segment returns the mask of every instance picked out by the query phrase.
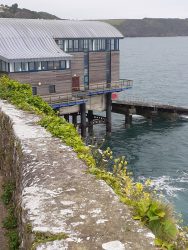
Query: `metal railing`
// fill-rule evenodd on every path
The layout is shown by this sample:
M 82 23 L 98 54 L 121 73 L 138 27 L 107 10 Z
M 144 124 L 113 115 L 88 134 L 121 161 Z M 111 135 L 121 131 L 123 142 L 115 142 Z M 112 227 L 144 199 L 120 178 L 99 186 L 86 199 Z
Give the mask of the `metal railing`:
M 92 93 L 97 94 L 97 93 L 101 94 L 106 92 L 109 91 L 113 92 L 117 91 L 121 91 L 127 88 L 131 88 L 133 84 L 133 80 L 121 79 L 117 81 L 110 83 L 106 83 L 106 82 L 90 84 L 89 89 L 84 89 L 84 87 L 83 86 L 79 87 L 74 87 L 72 88 L 72 92 L 70 92 L 70 90 L 65 91 L 65 93 L 61 94 L 57 94 L 42 96 L 43 99 L 47 102 L 52 105 L 55 104 L 59 104 L 66 103 L 71 105 L 71 103 L 79 103 L 80 101 L 84 101 L 86 102 L 89 97 Z
M 112 83 L 101 82 L 103 83 L 96 83 L 90 84 L 89 89 L 86 91 L 99 90 L 109 90 L 118 89 L 122 90 L 128 88 L 132 88 L 133 84 L 133 81 L 132 80 L 124 79 L 119 79 L 121 80 L 110 82 Z
M 54 104 L 67 103 L 77 103 L 81 101 L 85 101 L 83 100 L 88 99 L 83 96 L 79 96 L 78 94 L 72 93 L 63 93 L 65 94 L 60 94 L 59 96 L 59 94 L 47 96 L 42 96 L 43 99 L 50 104 Z

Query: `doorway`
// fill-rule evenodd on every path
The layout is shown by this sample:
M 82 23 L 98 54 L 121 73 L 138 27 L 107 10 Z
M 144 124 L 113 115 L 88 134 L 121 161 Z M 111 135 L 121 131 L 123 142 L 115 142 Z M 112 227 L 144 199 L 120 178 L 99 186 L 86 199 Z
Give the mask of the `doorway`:
M 72 79 L 72 91 L 79 91 L 80 89 L 80 77 L 76 76 L 73 76 Z

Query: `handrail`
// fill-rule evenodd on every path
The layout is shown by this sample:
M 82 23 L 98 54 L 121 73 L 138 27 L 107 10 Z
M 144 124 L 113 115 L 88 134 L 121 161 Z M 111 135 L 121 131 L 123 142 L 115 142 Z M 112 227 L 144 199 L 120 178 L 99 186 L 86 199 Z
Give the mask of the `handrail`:
M 75 102 L 79 102 L 77 101 L 88 99 L 88 95 L 93 92 L 93 93 L 97 91 L 104 91 L 104 92 L 109 90 L 111 91 L 120 90 L 118 89 L 122 90 L 126 88 L 132 87 L 133 83 L 133 81 L 132 80 L 124 79 L 120 79 L 120 80 L 109 83 L 103 82 L 90 84 L 89 89 L 85 90 L 81 90 L 78 88 L 76 88 L 80 90 L 71 92 L 70 93 L 70 89 L 64 93 L 60 94 L 54 94 L 46 96 L 42 96 L 43 99 L 50 104 L 66 103 Z

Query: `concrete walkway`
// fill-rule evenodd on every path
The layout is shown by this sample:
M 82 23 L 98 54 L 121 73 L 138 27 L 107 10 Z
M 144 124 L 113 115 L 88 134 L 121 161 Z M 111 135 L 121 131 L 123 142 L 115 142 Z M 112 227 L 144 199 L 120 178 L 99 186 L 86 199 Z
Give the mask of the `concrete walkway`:
M 8 250 L 8 245 L 7 238 L 5 236 L 5 231 L 2 226 L 3 226 L 2 223 L 2 222 L 6 215 L 6 210 L 2 202 L 1 197 L 0 199 L 0 249 L 3 250 Z M 1 171 L 0 174 L 0 198 L 2 195 L 2 180 L 3 182 L 2 178 Z
M 128 207 L 120 202 L 114 192 L 104 181 L 96 180 L 95 176 L 86 173 L 87 167 L 70 148 L 65 145 L 58 139 L 52 138 L 50 134 L 35 123 L 39 119 L 35 116 L 15 109 L 12 105 L 0 102 L 0 106 L 3 112 L 7 114 L 12 120 L 15 133 L 22 143 L 24 158 L 24 162 L 20 169 L 19 186 L 22 187 L 20 198 L 23 224 L 32 226 L 33 231 L 57 233 L 62 232 L 66 233 L 69 238 L 65 240 L 57 240 L 50 243 L 43 243 L 38 246 L 37 250 L 114 250 L 125 250 L 129 249 L 136 250 L 149 250 L 156 249 L 153 242 L 154 238 L 153 234 L 138 222 L 131 219 L 131 215 Z

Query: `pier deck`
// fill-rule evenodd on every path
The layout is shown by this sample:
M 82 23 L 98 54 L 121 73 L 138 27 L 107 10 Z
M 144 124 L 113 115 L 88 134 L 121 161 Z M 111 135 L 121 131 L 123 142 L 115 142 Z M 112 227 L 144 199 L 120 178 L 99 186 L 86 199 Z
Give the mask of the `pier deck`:
M 188 108 L 184 107 L 174 106 L 175 105 L 163 104 L 154 102 L 150 102 L 134 101 L 118 100 L 112 102 L 112 112 L 126 115 L 130 115 L 135 114 L 144 116 L 149 117 L 162 114 L 177 115 L 188 115 Z

